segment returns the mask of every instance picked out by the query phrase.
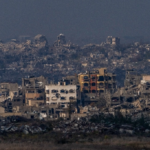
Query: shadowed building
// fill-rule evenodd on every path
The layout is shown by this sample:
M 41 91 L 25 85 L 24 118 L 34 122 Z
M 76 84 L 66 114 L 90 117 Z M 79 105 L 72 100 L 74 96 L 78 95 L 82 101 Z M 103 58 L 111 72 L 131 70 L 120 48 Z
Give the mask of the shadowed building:
M 19 91 L 18 88 L 18 84 L 16 83 L 12 83 L 6 82 L 4 83 L 0 83 L 0 100 L 1 102 L 9 98 L 12 100 L 14 96 L 18 96 Z
M 46 78 L 42 76 L 38 77 L 30 77 L 32 76 L 25 78 L 22 79 L 22 87 L 25 98 L 25 104 L 29 106 L 39 105 L 41 104 L 45 104 L 45 86 L 47 83 L 47 82 Z
M 66 44 L 66 42 L 65 35 L 63 34 L 59 34 L 57 38 L 57 41 L 55 41 L 54 46 L 60 46 Z

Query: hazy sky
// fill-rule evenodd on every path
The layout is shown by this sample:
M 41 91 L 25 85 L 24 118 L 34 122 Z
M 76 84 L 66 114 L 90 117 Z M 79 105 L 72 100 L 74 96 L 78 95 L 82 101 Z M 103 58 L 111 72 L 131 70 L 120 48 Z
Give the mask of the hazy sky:
M 75 38 L 90 37 L 90 36 L 105 37 L 108 35 L 119 36 L 119 37 L 128 36 L 139 36 L 150 37 L 150 0 L 0 0 L 0 38 L 5 39 L 21 35 L 29 35 L 34 36 L 39 33 L 45 35 L 49 38 L 54 38 L 60 33 L 64 33 L 67 37 L 71 37 L 75 36 Z

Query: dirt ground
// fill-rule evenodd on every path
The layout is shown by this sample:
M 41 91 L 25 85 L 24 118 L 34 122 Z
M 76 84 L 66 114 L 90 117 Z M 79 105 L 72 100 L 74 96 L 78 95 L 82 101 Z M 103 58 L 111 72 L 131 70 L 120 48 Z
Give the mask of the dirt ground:
M 113 138 L 109 139 L 106 137 L 107 138 L 103 140 L 101 139 L 94 139 L 93 141 L 89 142 L 79 141 L 81 142 L 62 144 L 53 144 L 49 142 L 41 142 L 35 143 L 37 142 L 31 143 L 30 141 L 26 142 L 21 142 L 15 143 L 11 142 L 2 142 L 1 140 L 0 146 L 0 150 L 149 150 L 150 148 L 150 138 L 143 137 L 141 138 L 135 137 L 131 137 Z

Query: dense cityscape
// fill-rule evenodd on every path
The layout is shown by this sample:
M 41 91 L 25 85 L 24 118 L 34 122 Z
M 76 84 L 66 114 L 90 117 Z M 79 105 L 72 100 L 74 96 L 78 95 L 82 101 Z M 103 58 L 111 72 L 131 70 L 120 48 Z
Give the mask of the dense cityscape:
M 0 150 L 87 150 L 146 150 L 150 149 L 150 49 L 150 25 L 149 12 L 150 0 L 109 0 L 105 1 L 95 0 L 30 0 L 1 0 L 0 3 L 0 109 Z
M 47 80 L 53 80 L 57 81 L 63 77 L 67 75 L 73 75 L 85 72 L 94 68 L 98 68 L 105 67 L 111 72 L 116 73 L 119 78 L 117 78 L 118 84 L 119 86 L 123 86 L 123 81 L 125 76 L 125 70 L 130 69 L 137 70 L 138 73 L 142 72 L 148 75 L 149 59 L 149 55 L 150 43 L 141 43 L 137 42 L 130 44 L 120 44 L 120 40 L 116 41 L 111 42 L 112 37 L 108 37 L 106 41 L 102 43 L 98 44 L 88 44 L 81 47 L 70 42 L 66 42 L 65 36 L 61 33 L 57 38 L 56 42 L 52 45 L 48 45 L 48 42 L 45 36 L 41 35 L 37 35 L 31 40 L 25 40 L 31 37 L 22 36 L 18 39 L 13 39 L 9 42 L 3 43 L 2 41 L 0 44 L 1 58 L 0 75 L 1 73 L 0 81 L 3 82 L 16 82 L 21 84 L 21 78 L 30 75 L 38 76 L 42 75 L 49 78 Z
M 91 142 L 100 136 L 116 135 L 129 136 L 148 136 L 150 132 L 150 118 L 149 114 L 150 110 L 150 77 L 148 68 L 150 64 L 149 58 L 150 44 L 136 42 L 131 44 L 124 45 L 120 43 L 120 38 L 116 37 L 108 36 L 105 43 L 97 44 L 89 44 L 81 47 L 70 42 L 66 42 L 65 36 L 60 34 L 52 46 L 48 45 L 46 37 L 42 35 L 38 35 L 33 38 L 24 36 L 20 37 L 20 41 L 17 39 L 13 39 L 9 42 L 4 43 L 2 41 L 0 45 L 1 54 L 1 62 L 0 105 L 0 130 L 2 137 L 6 135 L 13 135 L 15 140 L 18 140 L 18 136 L 27 135 L 33 136 L 35 134 L 44 138 L 49 135 L 49 140 L 57 143 L 80 142 Z M 59 133 L 59 139 L 52 136 L 58 136 Z

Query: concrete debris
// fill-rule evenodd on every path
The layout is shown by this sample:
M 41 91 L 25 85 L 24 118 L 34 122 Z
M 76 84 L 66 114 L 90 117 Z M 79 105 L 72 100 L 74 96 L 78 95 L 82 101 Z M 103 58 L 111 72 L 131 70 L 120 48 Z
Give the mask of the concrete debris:
M 118 128 L 115 124 L 107 123 L 103 121 L 100 123 L 93 123 L 89 120 L 91 119 L 86 117 L 84 118 L 80 118 L 80 120 L 76 119 L 77 120 L 67 121 L 68 122 L 63 121 L 59 122 L 53 129 L 53 131 L 58 132 L 62 132 L 60 133 L 66 134 L 73 133 L 71 134 L 87 133 L 87 134 L 95 132 L 102 133 L 119 133 L 119 132 L 121 133 L 134 134 L 134 131 L 130 129 L 132 128 L 129 126 L 127 126 L 123 125 L 119 127 L 121 127 L 118 132 Z
M 21 132 L 25 134 L 31 134 L 42 133 L 47 131 L 47 129 L 46 125 L 41 125 L 33 124 L 29 123 L 31 124 L 23 124 L 20 122 L 24 121 L 24 118 L 18 117 L 12 116 L 14 117 L 9 117 L 1 118 L 0 121 L 0 133 L 4 133 L 7 132 L 5 133 Z
M 1 133 L 8 132 L 6 133 L 11 132 L 21 132 L 25 134 L 31 134 L 29 133 L 33 134 L 46 132 L 46 131 L 45 127 L 43 130 L 41 127 L 37 126 L 31 126 L 25 125 L 18 127 L 13 124 L 6 126 L 2 126 L 0 127 L 0 131 Z

